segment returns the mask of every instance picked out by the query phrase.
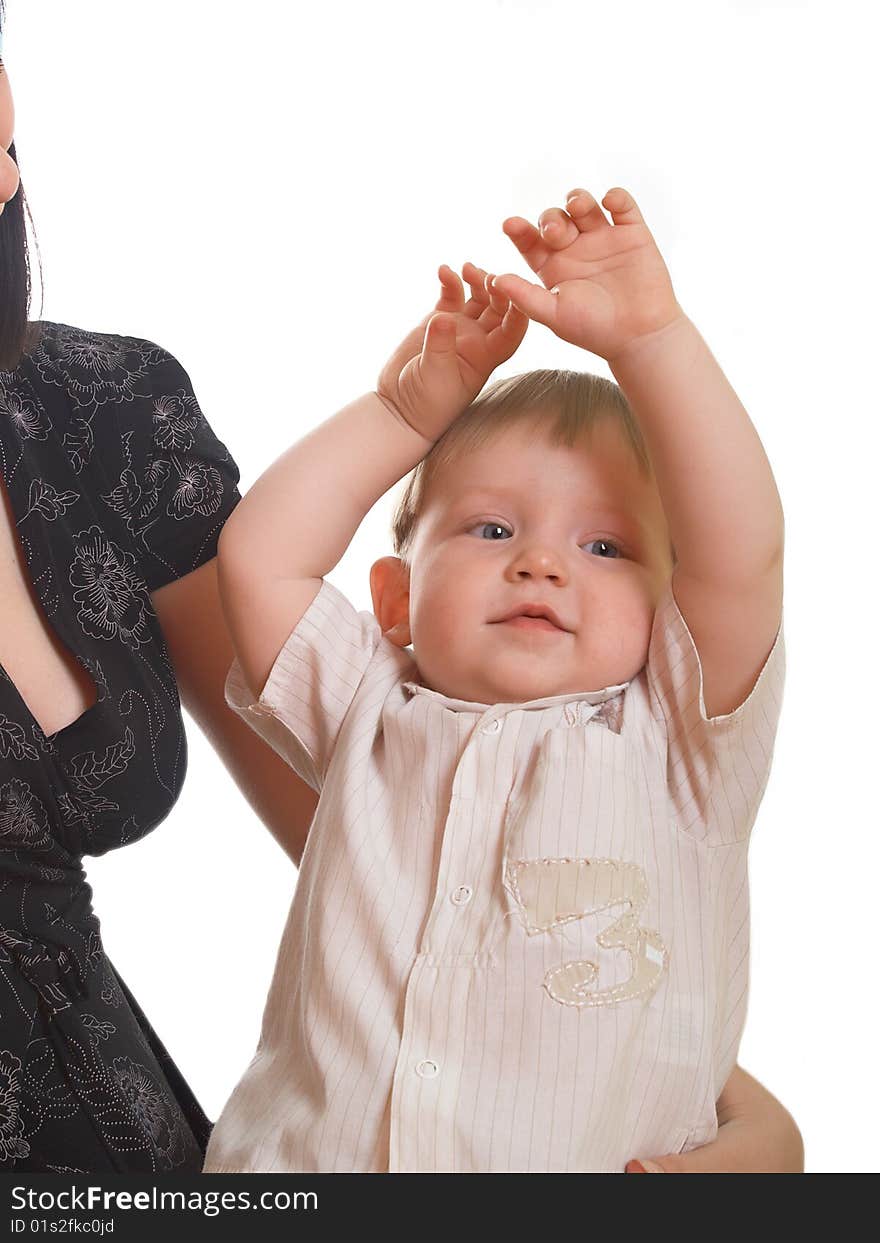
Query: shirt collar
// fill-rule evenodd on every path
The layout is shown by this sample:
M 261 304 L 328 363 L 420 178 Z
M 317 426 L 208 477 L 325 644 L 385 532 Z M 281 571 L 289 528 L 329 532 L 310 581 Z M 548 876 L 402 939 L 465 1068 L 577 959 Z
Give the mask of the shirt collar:
M 489 711 L 500 714 L 515 710 L 530 710 L 547 708 L 574 702 L 581 702 L 593 705 L 599 705 L 621 694 L 630 684 L 629 682 L 607 687 L 597 691 L 584 691 L 542 698 L 530 701 L 496 704 L 492 705 L 450 698 L 442 694 L 413 681 L 407 681 L 402 684 L 405 692 L 411 697 L 418 694 L 435 700 L 447 709 L 481 715 Z

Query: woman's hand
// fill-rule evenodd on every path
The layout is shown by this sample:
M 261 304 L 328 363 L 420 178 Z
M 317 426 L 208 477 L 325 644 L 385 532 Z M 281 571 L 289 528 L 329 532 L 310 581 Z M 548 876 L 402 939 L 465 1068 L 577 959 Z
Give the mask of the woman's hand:
M 529 318 L 499 292 L 490 291 L 488 274 L 471 264 L 464 264 L 463 275 L 470 288 L 470 298 L 465 300 L 463 285 L 457 274 L 445 264 L 439 270 L 441 294 L 433 313 L 405 338 L 381 372 L 377 393 L 406 423 L 427 440 L 436 441 L 479 393 L 495 368 L 514 354 L 525 334 Z
M 538 286 L 512 274 L 495 277 L 492 285 L 530 317 L 550 328 L 556 335 L 610 361 L 638 343 L 684 317 L 673 290 L 668 270 L 632 196 L 620 187 L 607 192 L 601 206 L 586 189 L 570 190 L 565 209 L 552 208 L 542 213 L 537 228 L 520 216 L 504 221 L 504 230 L 543 284 Z M 602 206 L 611 214 L 610 222 Z
M 626 1165 L 626 1173 L 657 1172 L 688 1173 L 802 1173 L 804 1168 L 804 1150 L 802 1138 L 794 1120 L 777 1099 L 755 1079 L 737 1065 L 732 1072 L 716 1105 L 719 1125 L 718 1136 L 713 1142 L 684 1154 L 662 1156 L 651 1160 L 631 1161 Z

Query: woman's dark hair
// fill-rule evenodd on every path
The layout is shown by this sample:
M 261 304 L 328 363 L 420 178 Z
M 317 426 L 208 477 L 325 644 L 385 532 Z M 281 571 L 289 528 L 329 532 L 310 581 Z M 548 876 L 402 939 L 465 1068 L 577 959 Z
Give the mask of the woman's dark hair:
M 6 205 L 0 217 L 0 370 L 11 370 L 16 366 L 28 343 L 29 335 L 28 315 L 31 291 L 31 275 L 27 242 L 26 218 L 28 213 L 23 189 L 20 185 L 17 193 Z M 9 149 L 10 156 L 17 162 L 14 144 Z M 0 30 L 3 24 L 3 5 L 0 1 Z
M 17 193 L 6 205 L 0 217 L 0 370 L 11 370 L 15 368 L 28 342 L 29 332 L 28 316 L 31 290 L 31 281 L 25 220 L 26 207 L 23 189 L 19 186 Z M 9 148 L 10 157 L 16 159 L 14 145 Z

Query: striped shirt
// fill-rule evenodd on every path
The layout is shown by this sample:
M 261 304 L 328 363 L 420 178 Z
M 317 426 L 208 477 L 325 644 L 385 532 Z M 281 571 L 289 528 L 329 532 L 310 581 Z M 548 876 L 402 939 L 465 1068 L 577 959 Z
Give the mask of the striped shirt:
M 235 662 L 226 681 L 227 702 L 321 795 L 277 959 L 257 1052 L 213 1130 L 205 1171 L 619 1172 L 630 1158 L 697 1147 L 717 1134 L 715 1102 L 734 1065 L 745 1016 L 749 928 L 746 847 L 770 768 L 784 675 L 782 629 L 750 695 L 733 713 L 706 720 L 698 653 L 668 585 L 655 612 L 647 664 L 631 682 L 597 691 L 491 706 L 448 698 L 423 686 L 411 653 L 383 638 L 378 623 L 326 581 L 278 656 L 256 704 Z

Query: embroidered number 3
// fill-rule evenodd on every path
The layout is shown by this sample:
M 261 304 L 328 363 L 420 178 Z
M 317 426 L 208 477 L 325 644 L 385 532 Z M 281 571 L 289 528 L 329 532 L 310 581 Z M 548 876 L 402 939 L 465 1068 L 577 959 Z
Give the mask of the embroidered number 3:
M 509 865 L 505 884 L 516 902 L 530 936 L 614 907 L 624 906 L 628 909 L 596 937 L 598 946 L 607 949 L 623 948 L 630 956 L 631 973 L 626 980 L 604 989 L 594 989 L 599 975 L 598 963 L 587 960 L 572 961 L 550 969 L 544 979 L 544 987 L 556 1002 L 577 1007 L 611 1005 L 649 995 L 655 990 L 667 966 L 668 952 L 658 932 L 640 926 L 638 919 L 648 900 L 647 880 L 642 869 L 635 864 L 606 859 L 543 859 L 515 861 Z

